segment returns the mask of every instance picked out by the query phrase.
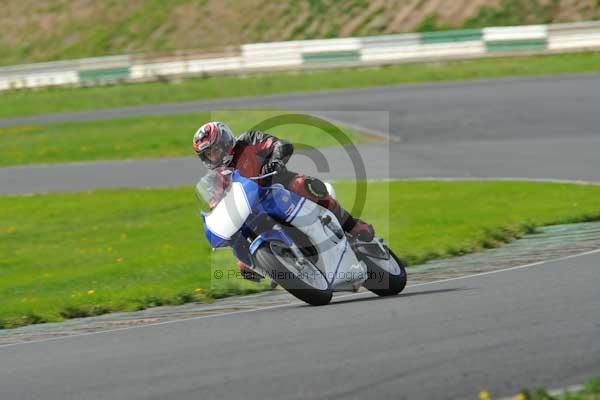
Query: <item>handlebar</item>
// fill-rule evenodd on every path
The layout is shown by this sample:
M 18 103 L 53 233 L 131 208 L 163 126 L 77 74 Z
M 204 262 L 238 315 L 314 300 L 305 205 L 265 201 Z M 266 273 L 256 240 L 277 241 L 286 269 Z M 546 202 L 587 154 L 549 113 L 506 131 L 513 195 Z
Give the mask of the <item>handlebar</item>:
M 248 179 L 253 180 L 258 180 L 265 179 L 265 178 L 273 176 L 278 174 L 277 170 L 272 172 L 261 176 L 253 177 L 248 178 Z

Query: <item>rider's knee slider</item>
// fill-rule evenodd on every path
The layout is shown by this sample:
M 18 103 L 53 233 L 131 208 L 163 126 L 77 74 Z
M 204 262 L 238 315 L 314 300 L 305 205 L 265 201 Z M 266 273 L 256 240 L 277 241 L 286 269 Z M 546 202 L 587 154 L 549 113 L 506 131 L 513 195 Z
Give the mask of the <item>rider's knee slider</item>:
M 319 200 L 327 198 L 329 194 L 326 186 L 321 180 L 314 178 L 309 177 L 305 179 L 304 184 L 306 191 L 312 196 Z

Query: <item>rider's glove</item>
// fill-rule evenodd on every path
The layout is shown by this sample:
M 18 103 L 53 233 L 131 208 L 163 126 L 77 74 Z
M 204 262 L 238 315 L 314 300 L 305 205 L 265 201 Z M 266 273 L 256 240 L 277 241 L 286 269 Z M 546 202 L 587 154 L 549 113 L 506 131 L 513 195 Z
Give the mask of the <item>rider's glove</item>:
M 276 173 L 281 174 L 286 171 L 286 167 L 284 162 L 280 160 L 273 160 L 271 161 L 270 161 L 262 167 L 262 172 L 261 170 L 262 175 L 265 175 L 274 172 L 278 172 Z

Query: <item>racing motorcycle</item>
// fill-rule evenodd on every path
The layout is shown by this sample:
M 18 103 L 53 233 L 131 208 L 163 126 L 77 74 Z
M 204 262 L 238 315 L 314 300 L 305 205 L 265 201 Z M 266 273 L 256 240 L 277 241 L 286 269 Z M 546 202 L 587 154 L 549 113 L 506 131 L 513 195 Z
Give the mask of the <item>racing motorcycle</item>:
M 249 179 L 242 176 L 234 169 L 211 170 L 195 187 L 201 205 L 210 209 L 201 213 L 204 224 L 204 233 L 212 248 L 231 247 L 235 256 L 257 274 L 271 279 L 297 298 L 311 305 L 327 305 L 331 300 L 334 291 L 357 291 L 362 286 L 380 296 L 389 296 L 399 294 L 406 286 L 407 278 L 404 264 L 387 245 L 383 239 L 377 238 L 370 242 L 359 241 L 344 232 L 336 217 L 327 209 L 286 189 L 280 184 L 262 187 L 256 181 L 270 177 L 273 173 Z M 326 183 L 329 193 L 335 198 L 333 185 Z

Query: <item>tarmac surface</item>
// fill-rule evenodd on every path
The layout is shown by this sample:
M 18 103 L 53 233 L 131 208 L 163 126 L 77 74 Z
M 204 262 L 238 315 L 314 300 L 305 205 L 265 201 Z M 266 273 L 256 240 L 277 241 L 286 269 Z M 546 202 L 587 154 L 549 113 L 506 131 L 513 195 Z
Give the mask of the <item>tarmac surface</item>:
M 343 149 L 316 150 L 293 158 L 289 168 L 328 179 L 353 179 L 357 177 L 357 163 L 364 163 L 366 176 L 373 179 L 438 177 L 459 178 L 516 178 L 600 181 L 600 75 L 585 75 L 417 85 L 311 94 L 303 94 L 210 102 L 194 102 L 4 120 L 0 120 L 0 125 L 25 124 L 195 112 L 230 109 L 273 108 L 304 112 L 350 125 L 360 130 L 390 137 L 382 143 L 358 146 L 359 158 Z M 198 160 L 191 156 L 183 158 L 152 160 L 111 161 L 92 163 L 0 168 L 0 194 L 17 194 L 56 191 L 73 191 L 100 188 L 177 186 L 194 184 L 205 172 Z
M 598 267 L 600 252 L 585 255 L 523 268 L 413 286 L 400 296 L 381 299 L 367 292 L 340 298 L 329 306 L 316 308 L 295 303 L 142 327 L 67 338 L 0 347 L 0 398 L 13 399 L 199 399 L 247 398 L 266 399 L 378 398 L 401 399 L 440 399 L 475 398 L 481 389 L 497 396 L 515 394 L 525 387 L 566 387 L 600 374 L 600 271 Z

